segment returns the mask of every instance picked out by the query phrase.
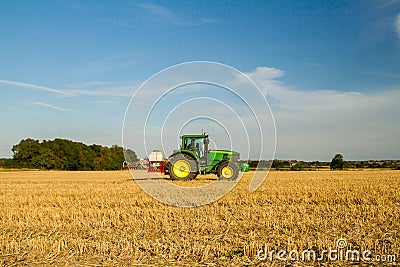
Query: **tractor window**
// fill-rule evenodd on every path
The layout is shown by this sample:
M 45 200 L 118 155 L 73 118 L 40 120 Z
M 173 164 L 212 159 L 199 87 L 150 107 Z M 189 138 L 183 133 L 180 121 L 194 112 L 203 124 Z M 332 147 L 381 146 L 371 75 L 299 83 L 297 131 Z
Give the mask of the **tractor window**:
M 208 144 L 206 140 L 207 139 L 202 138 L 188 138 L 184 140 L 184 149 L 189 150 L 195 151 L 201 159 L 202 158 L 206 155 L 205 148 Z
M 186 142 L 185 149 L 192 150 L 194 149 L 194 139 L 187 139 Z
M 204 157 L 204 139 L 202 138 L 198 139 L 194 139 L 194 142 L 196 151 L 198 154 L 200 158 Z

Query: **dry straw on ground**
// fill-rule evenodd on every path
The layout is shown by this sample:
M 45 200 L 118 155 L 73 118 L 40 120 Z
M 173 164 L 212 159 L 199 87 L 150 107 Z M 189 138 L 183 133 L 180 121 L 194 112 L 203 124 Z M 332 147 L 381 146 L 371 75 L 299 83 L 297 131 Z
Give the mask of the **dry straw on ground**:
M 251 174 L 246 174 L 235 189 L 217 202 L 199 208 L 179 208 L 165 205 L 145 195 L 126 171 L 102 172 L 0 171 L 0 265 L 10 266 L 55 264 L 59 266 L 136 265 L 202 266 L 207 265 L 229 266 L 258 265 L 279 266 L 290 263 L 277 260 L 258 261 L 257 250 L 264 248 L 286 251 L 312 249 L 318 252 L 336 247 L 337 238 L 345 238 L 352 249 L 372 251 L 373 255 L 397 255 L 396 261 L 400 261 L 400 171 L 354 171 L 272 172 L 259 190 L 253 193 L 247 192 Z M 344 261 L 297 261 L 292 265 L 349 265 Z M 191 185 L 207 183 L 211 175 L 196 181 L 190 181 Z M 365 262 L 366 266 L 379 263 Z

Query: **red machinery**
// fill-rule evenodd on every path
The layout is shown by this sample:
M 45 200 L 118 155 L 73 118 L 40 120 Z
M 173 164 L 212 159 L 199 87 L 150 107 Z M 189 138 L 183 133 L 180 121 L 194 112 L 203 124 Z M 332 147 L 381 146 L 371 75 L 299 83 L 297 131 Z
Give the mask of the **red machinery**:
M 165 165 L 165 158 L 162 152 L 158 150 L 155 150 L 149 154 L 148 172 L 159 172 L 164 173 Z

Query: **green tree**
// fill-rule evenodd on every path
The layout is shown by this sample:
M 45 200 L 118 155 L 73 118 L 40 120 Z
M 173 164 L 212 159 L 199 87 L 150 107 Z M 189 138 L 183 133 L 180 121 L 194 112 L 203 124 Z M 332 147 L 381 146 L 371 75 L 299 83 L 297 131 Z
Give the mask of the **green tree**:
M 344 162 L 343 157 L 341 154 L 335 154 L 335 155 L 332 160 L 330 164 L 330 166 L 331 170 L 343 170 L 344 166 Z
M 135 151 L 134 151 L 130 149 L 124 149 L 124 153 L 125 159 L 129 162 L 134 162 L 138 161 L 137 155 L 136 155 Z
M 277 170 L 282 169 L 286 169 L 290 168 L 290 162 L 287 160 L 282 160 L 274 159 L 271 168 L 273 168 Z
M 13 146 L 12 150 L 14 154 L 13 159 L 18 163 L 23 163 L 29 165 L 33 167 L 35 162 L 37 159 L 36 158 L 40 156 L 40 144 L 38 140 L 36 140 L 28 138 L 28 139 L 23 140 L 18 144 Z
M 124 160 L 124 149 L 118 145 L 114 145 L 110 148 L 97 145 L 88 145 L 81 143 L 63 139 L 58 139 L 47 141 L 40 141 L 32 139 L 21 140 L 19 144 L 13 146 L 12 150 L 14 153 L 13 159 L 8 161 L 2 161 L 1 166 L 13 166 L 31 168 L 51 169 L 62 170 L 117 170 L 121 168 L 121 165 Z M 136 153 L 132 150 L 126 151 L 132 161 L 137 161 Z

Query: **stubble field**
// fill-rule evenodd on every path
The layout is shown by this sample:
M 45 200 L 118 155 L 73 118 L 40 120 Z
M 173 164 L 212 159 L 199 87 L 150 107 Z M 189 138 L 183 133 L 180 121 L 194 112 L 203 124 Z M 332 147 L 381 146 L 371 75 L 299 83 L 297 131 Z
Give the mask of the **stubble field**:
M 0 266 L 42 266 L 50 264 L 61 266 L 89 266 L 106 265 L 123 266 L 142 265 L 165 266 L 232 266 L 255 265 L 281 266 L 291 264 L 295 266 L 333 266 L 355 264 L 368 266 L 373 265 L 394 265 L 400 261 L 400 171 L 343 171 L 271 172 L 262 186 L 256 192 L 248 193 L 248 187 L 252 173 L 246 173 L 236 187 L 223 198 L 209 205 L 195 208 L 182 208 L 165 205 L 146 195 L 136 184 L 127 171 L 99 172 L 6 171 L 0 171 Z M 337 241 L 344 238 L 346 246 L 343 251 L 371 251 L 367 261 L 346 260 L 332 253 L 330 260 L 324 250 L 337 249 Z M 199 176 L 199 180 L 191 181 L 191 186 L 209 182 L 212 176 Z M 302 252 L 315 250 L 317 259 L 302 259 Z M 259 254 L 264 260 L 258 259 L 257 252 L 261 249 L 268 253 Z M 279 259 L 278 250 L 287 252 L 281 257 L 287 261 Z M 289 255 L 296 260 L 291 261 Z

